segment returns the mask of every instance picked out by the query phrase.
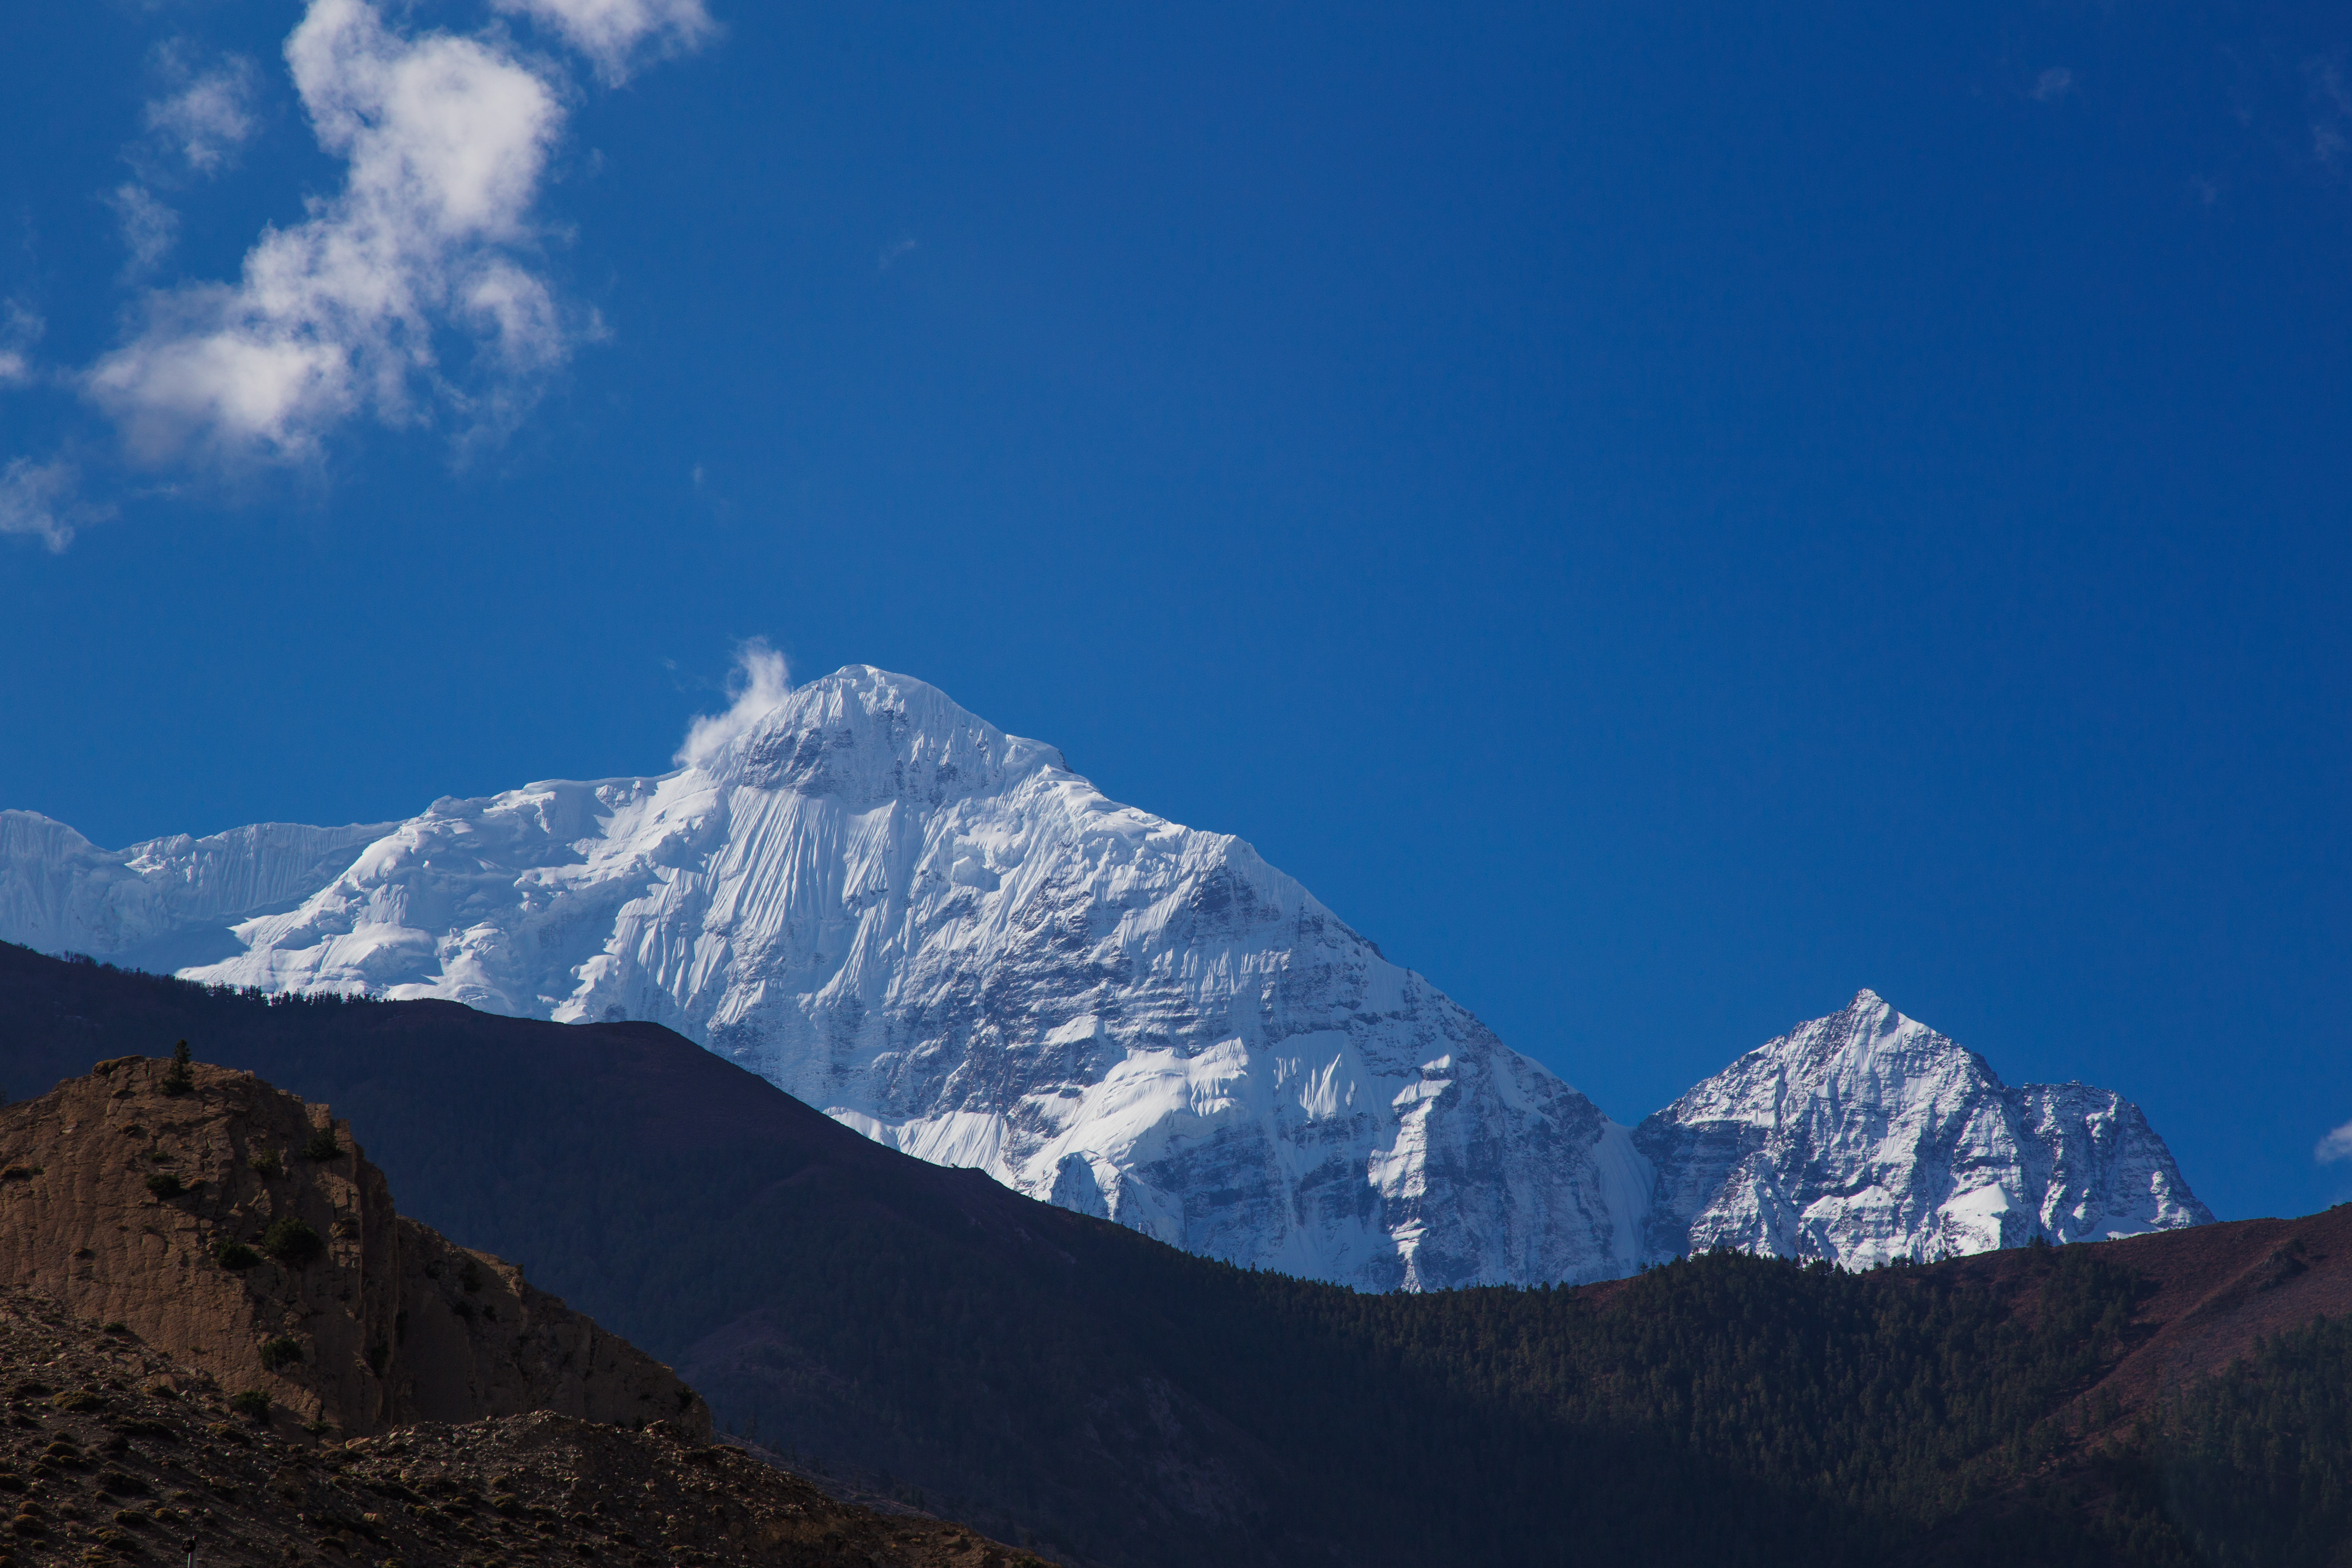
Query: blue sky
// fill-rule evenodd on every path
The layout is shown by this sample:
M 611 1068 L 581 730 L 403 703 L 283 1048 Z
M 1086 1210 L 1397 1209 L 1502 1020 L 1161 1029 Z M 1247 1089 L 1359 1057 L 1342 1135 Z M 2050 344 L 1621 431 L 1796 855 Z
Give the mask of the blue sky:
M 2339 8 L 1993 5 L 1930 18 L 1849 5 L 1727 17 L 1723 6 L 744 6 L 732 1 L 533 0 L 399 6 L 116 0 L 15 15 L 0 60 L 0 804 L 47 811 L 108 845 L 257 820 L 365 821 L 535 779 L 660 770 L 748 637 L 770 638 L 803 675 L 859 660 L 923 677 L 1005 728 L 1053 741 L 1114 796 L 1250 839 L 1352 921 L 1626 1121 L 1864 984 L 1984 1053 L 2011 1082 L 2080 1077 L 2138 1099 L 2219 1213 L 2299 1212 L 2352 1195 L 2352 1164 L 2315 1152 L 2349 1121 L 2347 530 L 2352 436 L 2352 24 Z

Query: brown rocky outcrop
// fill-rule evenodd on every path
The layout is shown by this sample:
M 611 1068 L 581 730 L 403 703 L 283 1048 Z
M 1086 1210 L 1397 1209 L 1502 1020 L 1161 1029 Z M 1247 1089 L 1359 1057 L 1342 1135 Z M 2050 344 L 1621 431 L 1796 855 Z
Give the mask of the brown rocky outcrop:
M 667 1368 L 524 1280 L 518 1268 L 396 1215 L 385 1177 L 365 1159 L 349 1124 L 247 1074 L 194 1063 L 179 1076 L 167 1060 L 129 1057 L 107 1062 L 37 1099 L 0 1109 L 0 1279 L 43 1292 L 91 1321 L 120 1324 L 173 1359 L 202 1369 L 229 1391 L 261 1391 L 285 1416 L 357 1436 L 418 1421 L 457 1423 L 537 1411 L 624 1426 L 665 1419 L 699 1438 L 709 1436 L 708 1407 Z

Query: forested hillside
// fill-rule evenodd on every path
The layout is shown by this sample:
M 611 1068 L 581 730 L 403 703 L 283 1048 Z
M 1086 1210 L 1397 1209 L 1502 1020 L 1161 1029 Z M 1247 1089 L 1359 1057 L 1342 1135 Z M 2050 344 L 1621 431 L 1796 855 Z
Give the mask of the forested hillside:
M 2334 1568 L 2347 1461 L 2341 1315 L 2352 1310 L 2352 1210 L 1861 1274 L 1718 1254 L 1600 1287 L 1374 1295 L 1225 1267 L 878 1147 L 679 1037 L 646 1025 L 565 1026 L 486 1016 L 449 1005 L 264 1000 L 0 949 L 0 1070 L 21 1093 L 102 1058 L 192 1041 L 198 1055 L 334 1104 L 420 1218 L 523 1265 L 532 1279 L 680 1368 L 729 1425 L 804 1465 L 822 1464 L 1076 1563 L 1819 1563 L 2274 1564 Z

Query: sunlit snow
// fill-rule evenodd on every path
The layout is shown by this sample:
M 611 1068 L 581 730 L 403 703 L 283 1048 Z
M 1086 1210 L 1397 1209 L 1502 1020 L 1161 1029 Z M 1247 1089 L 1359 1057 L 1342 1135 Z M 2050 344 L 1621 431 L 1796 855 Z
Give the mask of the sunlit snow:
M 165 839 L 110 855 L 43 816 L 0 812 L 0 935 L 49 951 L 78 950 L 228 985 L 446 998 L 494 1012 L 570 1022 L 647 1019 L 673 1027 L 876 1140 L 1213 1256 L 1375 1288 L 1594 1279 L 1709 1244 L 1861 1263 L 2019 1243 L 2037 1228 L 2073 1238 L 2206 1218 L 2134 1107 L 2082 1085 L 2008 1090 L 1978 1058 L 1869 996 L 1748 1057 L 1635 1129 L 1613 1123 L 1566 1081 L 1506 1047 L 1465 1009 L 1378 950 L 1239 838 L 1190 829 L 1105 798 L 1050 746 L 1003 733 L 921 682 L 858 665 L 788 691 L 780 661 L 728 715 L 698 723 L 675 771 L 659 776 L 541 784 L 476 800 L 442 799 L 409 822 L 330 829 L 265 825 L 204 840 Z

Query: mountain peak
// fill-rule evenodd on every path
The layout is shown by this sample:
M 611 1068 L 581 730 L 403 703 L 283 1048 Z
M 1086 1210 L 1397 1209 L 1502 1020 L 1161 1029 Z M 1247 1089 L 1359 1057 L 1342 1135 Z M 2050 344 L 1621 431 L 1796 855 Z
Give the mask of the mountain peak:
M 1903 1014 L 1876 992 L 1864 988 L 1838 1012 L 1804 1021 L 1749 1054 L 1757 1066 L 1743 1073 L 1738 1064 L 1693 1089 L 1684 1099 L 1695 1105 L 1715 1100 L 1738 1082 L 1740 1094 L 1757 1101 L 1748 1113 L 1763 1115 L 1766 1101 L 1777 1102 L 1792 1082 L 1812 1089 L 1834 1082 L 1851 1093 L 1859 1084 L 1894 1085 L 1926 1075 L 1978 1073 L 1990 1079 L 1990 1070 L 1980 1058 L 1943 1034 Z M 1769 1079 L 1761 1075 L 1765 1064 L 1771 1064 Z
M 1014 773 L 1066 766 L 1059 752 L 1040 742 L 1005 734 L 928 683 L 865 665 L 851 665 L 791 690 L 718 747 L 708 750 L 700 765 L 725 782 L 814 796 L 843 795 L 874 806 L 893 796 L 939 803 L 952 795 L 1001 786 Z
M 1640 1124 L 1634 1142 L 1660 1173 L 1647 1227 L 1652 1256 L 1663 1258 L 1718 1247 L 1863 1266 L 2022 1245 L 2037 1236 L 2064 1241 L 2102 1238 L 2210 1221 L 2136 1106 L 2106 1091 L 2006 1086 L 1983 1058 L 1864 990 L 1843 1011 L 1806 1022 L 1734 1063 Z
M 2068 1235 L 2191 1223 L 2202 1215 L 2137 1112 L 2111 1094 L 2010 1091 L 1979 1058 L 1862 989 L 1843 1011 L 1798 1026 L 1631 1131 L 1360 934 L 1237 837 L 1194 830 L 1104 797 L 1050 746 L 1004 732 L 921 680 L 857 663 L 794 688 L 774 651 L 752 647 L 729 710 L 696 721 L 667 775 L 538 784 L 366 829 L 259 828 L 167 847 L 129 864 L 38 818 L 0 818 L 0 937 L 74 949 L 229 986 L 454 1000 L 486 1011 L 571 1023 L 631 1019 L 665 1024 L 879 1142 L 940 1164 L 965 1166 L 1206 1255 L 1375 1289 L 1597 1279 L 1713 1241 L 1855 1261 L 2011 1244 L 2041 1226 Z

